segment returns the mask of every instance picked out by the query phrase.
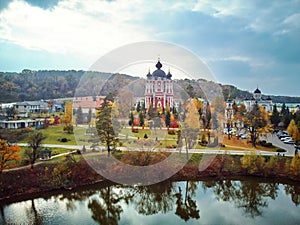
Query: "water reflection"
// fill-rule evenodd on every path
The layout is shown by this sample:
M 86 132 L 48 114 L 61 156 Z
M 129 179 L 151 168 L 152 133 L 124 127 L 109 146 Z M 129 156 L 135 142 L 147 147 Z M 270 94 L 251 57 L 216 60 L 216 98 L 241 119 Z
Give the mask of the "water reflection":
M 72 192 L 67 192 L 10 204 L 0 203 L 0 224 L 20 223 L 31 224 L 133 224 L 125 220 L 128 215 L 135 215 L 136 220 L 143 220 L 143 224 L 153 224 L 157 223 L 156 218 L 164 218 L 171 223 L 178 224 L 186 223 L 193 224 L 199 224 L 199 221 L 203 222 L 212 221 L 215 223 L 230 224 L 235 222 L 230 221 L 230 213 L 238 211 L 239 221 L 266 223 L 271 221 L 275 222 L 279 212 L 287 207 L 291 207 L 285 211 L 285 216 L 291 218 L 291 223 L 300 222 L 299 210 L 298 206 L 300 201 L 300 189 L 298 184 L 282 184 L 275 182 L 263 182 L 258 179 L 249 179 L 245 180 L 211 180 L 195 182 L 195 181 L 172 182 L 168 181 L 150 186 L 129 186 L 113 185 L 108 183 Z M 227 218 L 215 215 L 215 211 L 222 212 L 225 202 L 228 212 Z M 284 200 L 285 205 L 281 205 Z
M 252 217 L 261 216 L 263 212 L 263 208 L 268 208 L 268 198 L 275 199 L 278 194 L 278 183 L 262 183 L 257 180 L 234 181 L 230 180 L 221 180 L 219 181 L 211 181 L 203 182 L 203 189 L 211 188 L 215 194 L 218 200 L 226 201 L 230 201 L 234 203 L 236 207 L 241 208 L 246 215 Z

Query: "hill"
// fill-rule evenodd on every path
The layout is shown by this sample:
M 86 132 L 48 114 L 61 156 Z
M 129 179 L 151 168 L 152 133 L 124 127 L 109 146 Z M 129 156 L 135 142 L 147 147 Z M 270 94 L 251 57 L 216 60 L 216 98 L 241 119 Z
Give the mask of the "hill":
M 121 74 L 114 74 L 89 71 L 80 71 L 70 70 L 66 71 L 50 70 L 44 70 L 34 71 L 26 69 L 20 73 L 4 72 L 0 72 L 0 103 L 23 101 L 60 98 L 67 97 L 94 95 L 106 95 L 110 92 L 120 90 L 130 84 L 130 88 L 137 90 L 142 96 L 144 89 L 143 84 L 136 82 L 139 78 Z M 195 96 L 205 98 L 203 90 L 212 92 L 211 86 L 216 84 L 212 82 L 201 79 L 197 80 L 182 79 L 174 81 L 191 96 Z M 253 95 L 247 91 L 241 90 L 232 85 L 226 85 L 218 84 L 221 88 L 225 99 L 230 98 L 248 98 Z M 277 103 L 300 103 L 300 97 L 278 96 L 269 96 Z

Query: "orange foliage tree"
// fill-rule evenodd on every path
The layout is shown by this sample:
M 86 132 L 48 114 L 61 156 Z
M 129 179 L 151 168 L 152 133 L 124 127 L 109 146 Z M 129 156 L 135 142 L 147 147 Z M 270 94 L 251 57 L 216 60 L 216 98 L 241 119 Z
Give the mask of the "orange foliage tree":
M 17 161 L 21 159 L 18 153 L 20 152 L 20 147 L 16 145 L 12 146 L 9 145 L 6 140 L 0 139 L 0 173 L 2 173 L 4 169 L 8 167 L 8 162 L 15 161 Z

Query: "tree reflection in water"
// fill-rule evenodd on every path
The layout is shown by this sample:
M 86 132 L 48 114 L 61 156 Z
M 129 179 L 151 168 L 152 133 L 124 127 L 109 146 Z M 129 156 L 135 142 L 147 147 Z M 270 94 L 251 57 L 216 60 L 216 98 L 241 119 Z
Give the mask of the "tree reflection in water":
M 104 224 L 113 225 L 117 224 L 120 219 L 120 215 L 123 211 L 122 207 L 120 204 L 121 199 L 126 201 L 124 202 L 128 202 L 128 199 L 133 197 L 129 193 L 128 195 L 123 193 L 124 192 L 120 190 L 118 193 L 112 190 L 112 186 L 108 186 L 99 190 L 99 199 L 91 199 L 88 204 L 88 208 L 91 210 L 93 219 L 100 224 Z
M 296 206 L 298 206 L 300 202 L 300 186 L 298 185 L 286 185 L 285 187 L 285 191 L 287 195 L 291 195 L 291 198 L 293 202 Z
M 200 218 L 199 211 L 197 208 L 197 205 L 195 195 L 197 187 L 197 186 L 196 182 L 188 181 L 186 181 L 186 185 L 184 198 L 183 199 L 182 191 L 180 186 L 178 187 L 178 191 L 175 195 L 176 199 L 176 205 L 177 205 L 175 214 L 179 216 L 183 220 L 187 221 L 191 218 L 198 219 Z
M 151 215 L 156 214 L 160 212 L 165 213 L 173 209 L 173 199 L 171 194 L 172 192 L 173 187 L 173 183 L 169 181 L 164 182 L 153 185 L 145 186 L 141 186 L 130 188 L 127 191 L 134 194 L 134 198 L 131 199 L 130 203 L 132 203 L 134 207 L 137 211 L 139 214 L 146 215 Z
M 278 183 L 262 183 L 258 180 L 243 180 L 239 181 L 225 180 L 221 180 L 215 181 L 209 180 L 211 181 L 204 181 L 203 186 L 205 189 L 210 188 L 212 189 L 216 196 L 217 200 L 228 201 L 234 202 L 237 208 L 242 208 L 245 214 L 252 217 L 261 216 L 263 212 L 262 210 L 268 206 L 267 200 L 268 198 L 275 199 L 278 194 Z
M 108 183 L 103 183 L 80 191 L 64 192 L 57 195 L 50 194 L 44 197 L 44 200 L 49 199 L 51 204 L 51 197 L 56 202 L 65 202 L 67 210 L 76 213 L 78 204 L 85 202 L 93 220 L 97 223 L 102 224 L 118 224 L 126 205 L 135 210 L 138 214 L 147 216 L 151 215 L 173 213 L 185 222 L 191 219 L 200 220 L 200 211 L 197 201 L 202 196 L 197 196 L 201 190 L 211 190 L 216 199 L 220 201 L 228 202 L 238 208 L 242 209 L 245 215 L 253 218 L 258 216 L 262 216 L 264 211 L 268 206 L 269 200 L 278 198 L 279 188 L 285 191 L 286 195 L 290 195 L 294 204 L 298 206 L 300 202 L 300 188 L 298 184 L 281 184 L 274 182 L 267 182 L 260 179 L 254 179 L 248 178 L 245 180 L 211 180 L 195 182 L 193 181 L 175 182 L 167 181 L 153 185 L 147 186 L 125 186 Z M 39 206 L 38 202 L 43 200 L 32 199 L 30 206 L 24 205 L 27 219 L 23 220 L 31 224 L 43 224 L 45 209 L 43 205 Z M 7 223 L 13 221 L 11 217 L 7 218 L 6 207 L 6 203 L 0 204 L 0 223 Z

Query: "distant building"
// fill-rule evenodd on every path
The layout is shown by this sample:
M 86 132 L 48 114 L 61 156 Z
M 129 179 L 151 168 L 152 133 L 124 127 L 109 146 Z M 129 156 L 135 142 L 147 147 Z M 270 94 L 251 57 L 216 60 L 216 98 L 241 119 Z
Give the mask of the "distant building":
M 162 65 L 159 59 L 156 65 L 156 70 L 151 74 L 149 69 L 149 73 L 148 71 L 145 87 L 145 108 L 149 108 L 150 104 L 154 109 L 160 108 L 164 108 L 168 106 L 171 108 L 173 107 L 174 103 L 173 82 L 171 78 L 173 78 L 169 70 L 168 74 L 166 74 L 162 69 L 161 71 Z
M 247 111 L 250 111 L 256 103 L 257 104 L 260 106 L 263 106 L 267 113 L 268 112 L 272 112 L 273 110 L 273 105 L 274 105 L 271 98 L 269 97 L 265 99 L 262 98 L 262 94 L 260 90 L 257 88 L 254 92 L 252 98 L 248 99 L 244 99 L 243 103 L 245 106 Z
M 34 113 L 48 112 L 49 109 L 48 104 L 47 102 L 43 101 L 25 101 L 23 102 L 18 102 L 14 104 L 15 109 L 17 110 L 19 114 L 23 114 Z
M 75 97 L 73 100 L 72 104 L 73 112 L 77 111 L 80 107 L 82 110 L 83 114 L 88 114 L 88 113 L 90 109 L 93 114 L 95 114 L 96 110 L 96 108 L 100 107 L 101 103 L 102 104 L 104 97 L 94 96 L 87 96 L 85 97 Z

